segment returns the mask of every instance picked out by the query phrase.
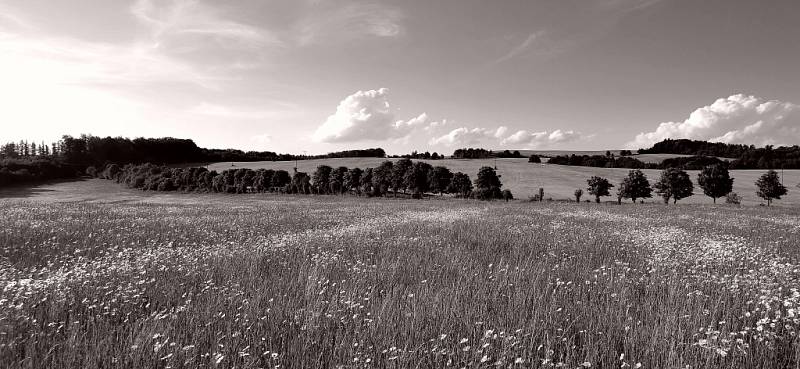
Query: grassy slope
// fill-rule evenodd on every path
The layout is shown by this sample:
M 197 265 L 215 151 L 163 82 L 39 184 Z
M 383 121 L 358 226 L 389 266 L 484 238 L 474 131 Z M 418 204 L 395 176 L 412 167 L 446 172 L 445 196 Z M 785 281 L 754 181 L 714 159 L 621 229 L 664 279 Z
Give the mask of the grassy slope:
M 571 199 L 576 188 L 586 188 L 586 179 L 594 175 L 606 177 L 616 186 L 627 173 L 628 169 L 615 169 L 533 164 L 528 163 L 526 159 L 497 159 L 497 166 L 505 188 L 510 189 L 517 198 L 526 198 L 538 192 L 539 187 L 545 188 L 545 197 L 556 199 Z M 762 201 L 755 195 L 755 181 L 765 171 L 757 170 L 734 170 L 731 175 L 735 178 L 734 191 L 744 198 L 743 204 L 756 205 Z M 341 166 L 366 168 L 378 166 L 385 159 L 373 158 L 344 158 L 340 159 L 326 159 L 303 161 L 298 162 L 299 170 L 312 173 L 318 165 L 326 164 L 334 167 Z M 446 160 L 428 161 L 433 165 L 443 165 L 454 171 L 459 171 L 469 174 L 473 180 L 480 166 L 494 166 L 495 161 L 491 159 L 444 159 Z M 283 169 L 291 172 L 296 164 L 292 162 L 263 162 L 237 163 L 232 167 L 230 162 L 210 164 L 209 169 L 220 171 L 232 168 L 259 168 Z M 776 205 L 800 206 L 800 190 L 794 186 L 800 182 L 800 170 L 786 170 L 785 175 L 785 183 L 790 193 L 781 200 L 776 201 Z M 711 199 L 703 195 L 700 188 L 696 187 L 694 196 L 680 201 L 686 203 L 712 203 Z M 660 170 L 644 170 L 652 183 L 658 179 Z M 690 171 L 691 178 L 696 183 L 697 171 Z M 649 201 L 660 201 L 658 198 Z
M 260 367 L 384 367 L 391 368 L 466 367 L 536 367 L 543 362 L 575 369 L 588 361 L 592 368 L 635 367 L 638 362 L 645 368 L 721 367 L 795 367 L 798 321 L 786 315 L 800 308 L 800 297 L 788 291 L 800 281 L 797 244 L 800 215 L 796 209 L 693 206 L 496 203 L 469 201 L 420 201 L 323 196 L 149 194 L 135 191 L 122 193 L 132 203 L 115 203 L 119 187 L 105 180 L 74 183 L 72 191 L 91 193 L 93 200 L 56 203 L 37 193 L 32 200 L 0 199 L 0 315 L 3 322 L 0 340 L 0 366 L 45 368 Z

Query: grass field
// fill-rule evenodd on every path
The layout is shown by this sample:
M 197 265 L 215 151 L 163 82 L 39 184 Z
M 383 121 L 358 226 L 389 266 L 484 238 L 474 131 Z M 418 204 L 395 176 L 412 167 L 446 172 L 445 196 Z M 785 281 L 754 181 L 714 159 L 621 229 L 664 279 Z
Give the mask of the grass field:
M 800 211 L 788 208 L 681 205 L 675 206 L 461 201 L 436 199 L 420 201 L 327 196 L 153 194 L 126 190 L 109 181 L 94 180 L 0 193 L 0 349 L 0 367 L 43 368 L 190 368 L 199 367 L 252 368 L 421 368 L 442 367 L 689 368 L 797 367 L 800 353 L 797 331 L 800 321 L 800 250 Z M 74 194 L 68 201 L 57 196 L 61 190 Z
M 527 159 L 497 159 L 497 168 L 504 186 L 512 191 L 515 197 L 525 199 L 537 193 L 540 187 L 545 189 L 545 198 L 551 197 L 556 200 L 573 198 L 574 189 L 581 188 L 586 192 L 586 180 L 594 175 L 606 177 L 616 186 L 630 170 L 626 169 L 597 168 L 527 163 Z M 734 189 L 743 199 L 743 204 L 752 205 L 760 204 L 762 200 L 755 195 L 756 189 L 754 182 L 766 171 L 760 170 L 733 170 L 730 175 L 735 178 Z M 325 164 L 335 167 L 341 166 L 367 168 L 376 167 L 386 159 L 374 158 L 344 158 L 340 159 L 326 159 L 298 161 L 299 170 L 312 173 L 318 165 Z M 481 166 L 495 166 L 495 159 L 445 159 L 443 160 L 427 161 L 432 165 L 443 165 L 454 171 L 460 171 L 468 174 L 473 179 Z M 232 168 L 259 168 L 282 169 L 291 172 L 295 165 L 294 161 L 288 162 L 242 162 L 232 163 L 228 162 L 211 164 L 207 168 L 219 171 Z M 790 193 L 782 199 L 774 202 L 775 205 L 792 206 L 800 205 L 800 189 L 795 187 L 800 181 L 800 170 L 786 170 L 784 182 Z M 712 204 L 712 199 L 703 195 L 702 190 L 696 186 L 697 171 L 689 171 L 692 180 L 695 184 L 694 196 L 681 200 L 685 203 Z M 660 177 L 660 170 L 644 170 L 652 184 Z M 647 201 L 660 202 L 661 198 L 654 198 Z M 607 197 L 607 201 L 616 201 L 616 198 Z M 612 188 L 612 195 L 616 193 Z

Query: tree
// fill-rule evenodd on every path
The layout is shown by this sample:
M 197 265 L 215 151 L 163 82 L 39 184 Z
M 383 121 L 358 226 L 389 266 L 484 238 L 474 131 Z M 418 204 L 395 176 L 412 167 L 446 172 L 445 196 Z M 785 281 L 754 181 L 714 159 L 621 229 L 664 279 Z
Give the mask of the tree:
M 408 187 L 406 181 L 406 174 L 412 168 L 413 163 L 409 158 L 404 158 L 397 161 L 393 166 L 391 170 L 391 186 L 395 196 L 400 189 L 405 193 Z
M 589 194 L 595 196 L 596 203 L 600 203 L 600 197 L 605 196 L 610 196 L 610 189 L 614 186 L 605 178 L 594 176 L 587 180 Z
M 698 184 L 703 190 L 704 194 L 712 198 L 714 203 L 716 203 L 716 199 L 725 196 L 731 192 L 734 179 L 730 177 L 728 169 L 724 166 L 719 164 L 714 165 L 705 166 L 698 175 Z
M 310 194 L 311 190 L 310 176 L 304 172 L 295 172 L 293 176 L 292 176 L 290 192 L 304 194 Z
M 511 191 L 507 189 L 506 189 L 502 191 L 502 198 L 507 202 L 514 199 L 513 195 Z
M 537 154 L 536 156 L 535 154 L 530 156 L 528 162 L 531 163 L 541 163 L 541 159 Z
M 476 194 L 479 199 L 490 199 L 501 198 L 501 190 L 502 184 L 499 177 L 494 169 L 487 166 L 485 166 L 479 169 L 475 182 Z
M 344 190 L 344 176 L 349 170 L 347 167 L 341 166 L 331 171 L 331 174 L 329 186 L 331 188 L 331 192 L 334 193 L 341 194 Z
M 581 189 L 576 189 L 574 193 L 574 194 L 576 201 L 576 202 L 580 203 L 581 198 L 583 194 L 583 190 Z
M 367 167 L 364 171 L 361 177 L 360 182 L 360 186 L 363 192 L 369 195 L 373 194 L 373 168 Z
M 462 197 L 468 197 L 473 188 L 472 182 L 468 175 L 464 173 L 460 172 L 454 173 L 450 184 L 447 190 L 450 193 L 455 193 Z
M 406 174 L 404 180 L 404 188 L 410 189 L 416 197 L 421 197 L 426 192 L 430 191 L 430 184 L 429 179 L 430 173 L 434 168 L 426 162 L 418 161 L 413 163 L 412 167 L 406 171 Z
M 782 196 L 787 194 L 787 189 L 781 182 L 777 172 L 773 170 L 769 170 L 758 179 L 755 183 L 758 189 L 756 194 L 767 201 L 767 206 L 770 206 L 773 199 L 781 199 Z
M 693 185 L 688 175 L 684 170 L 677 168 L 669 168 L 662 171 L 660 179 L 654 186 L 657 194 L 661 195 L 665 203 L 668 203 L 671 197 L 675 203 L 679 200 L 693 195 Z
M 319 165 L 312 176 L 313 187 L 314 186 L 318 194 L 323 194 L 328 192 L 330 183 L 332 168 L 327 165 Z
M 627 177 L 624 178 L 618 189 L 618 195 L 622 198 L 629 198 L 635 203 L 637 199 L 652 197 L 652 190 L 645 174 L 640 169 L 630 170 Z
M 280 189 L 284 188 L 288 184 L 290 183 L 291 179 L 289 173 L 285 170 L 276 170 L 272 178 L 272 187 Z
M 437 192 L 441 195 L 447 191 L 453 177 L 453 173 L 447 168 L 442 166 L 436 166 L 431 170 L 430 175 L 430 183 L 432 192 Z
M 348 170 L 345 174 L 343 179 L 344 183 L 344 191 L 349 191 L 354 189 L 360 194 L 359 188 L 361 184 L 361 179 L 364 172 L 359 168 L 356 167 Z
M 388 190 L 391 186 L 392 182 L 393 162 L 389 161 L 384 161 L 381 165 L 376 168 L 372 169 L 372 194 L 375 196 L 380 196 L 388 192 Z

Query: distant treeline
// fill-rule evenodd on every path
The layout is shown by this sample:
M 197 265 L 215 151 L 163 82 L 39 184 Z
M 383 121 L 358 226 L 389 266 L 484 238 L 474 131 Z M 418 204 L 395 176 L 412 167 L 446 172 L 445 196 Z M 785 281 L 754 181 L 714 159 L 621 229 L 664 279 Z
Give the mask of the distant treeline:
M 555 156 L 549 159 L 548 163 L 552 164 L 565 165 L 594 167 L 609 168 L 650 169 L 680 168 L 686 170 L 700 170 L 709 165 L 720 165 L 726 168 L 729 166 L 728 162 L 719 159 L 715 157 L 699 156 L 670 158 L 664 160 L 660 163 L 645 163 L 633 157 L 627 156 L 601 155 L 572 155 Z
M 655 144 L 651 148 L 637 150 L 641 154 L 675 154 L 722 157 L 736 159 L 730 162 L 730 169 L 800 169 L 800 146 L 779 147 L 775 149 L 771 144 L 761 148 L 757 148 L 753 145 L 730 144 L 684 139 L 667 139 Z
M 418 159 L 427 160 L 434 160 L 445 159 L 445 155 L 441 154 L 441 155 L 436 152 L 431 153 L 427 151 L 423 153 L 420 153 L 416 151 L 412 151 L 410 154 L 398 155 L 391 156 L 389 157 L 398 158 Z
M 418 199 L 427 193 L 438 194 L 452 193 L 458 197 L 471 197 L 481 199 L 512 198 L 511 191 L 501 190 L 502 184 L 494 169 L 487 167 L 480 168 L 474 184 L 468 175 L 460 172 L 452 173 L 448 168 L 441 166 L 434 167 L 423 161 L 413 162 L 409 159 L 402 159 L 396 162 L 386 161 L 377 167 L 364 169 L 341 167 L 335 168 L 322 164 L 311 174 L 296 171 L 292 174 L 284 170 L 259 169 L 255 170 L 244 168 L 224 170 L 220 173 L 202 168 L 178 168 L 148 164 L 129 164 L 122 167 L 112 163 L 99 170 L 89 167 L 87 173 L 96 177 L 114 180 L 131 188 L 152 191 L 171 191 L 225 193 L 254 193 L 273 192 L 303 194 L 328 194 L 335 195 L 350 194 L 369 197 L 404 194 Z
M 505 150 L 501 152 L 493 152 L 493 151 L 481 148 L 462 148 L 454 151 L 452 157 L 456 159 L 475 159 L 498 158 L 524 158 L 519 151 L 513 151 Z
M 351 157 L 386 157 L 385 151 L 380 148 L 341 151 L 320 155 L 303 155 L 279 154 L 269 151 L 258 152 L 229 149 L 210 149 L 200 148 L 191 139 L 165 138 L 143 138 L 101 137 L 86 135 L 75 137 L 65 135 L 57 142 L 49 144 L 24 141 L 0 145 L 0 186 L 44 180 L 73 178 L 81 174 L 88 166 L 103 167 L 111 163 L 130 164 L 155 163 L 162 165 L 207 162 L 234 161 L 279 161 Z

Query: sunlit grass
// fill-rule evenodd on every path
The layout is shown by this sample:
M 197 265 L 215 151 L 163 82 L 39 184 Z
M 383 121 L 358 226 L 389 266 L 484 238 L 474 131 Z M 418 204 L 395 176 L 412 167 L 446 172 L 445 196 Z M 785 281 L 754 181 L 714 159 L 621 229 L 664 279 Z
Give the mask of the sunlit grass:
M 796 365 L 800 308 L 798 253 L 800 212 L 788 209 L 718 207 L 516 203 L 484 203 L 468 201 L 404 201 L 322 197 L 292 201 L 293 197 L 234 196 L 206 204 L 131 204 L 49 203 L 16 200 L 0 202 L 0 367 L 238 367 L 602 367 L 784 367 Z

